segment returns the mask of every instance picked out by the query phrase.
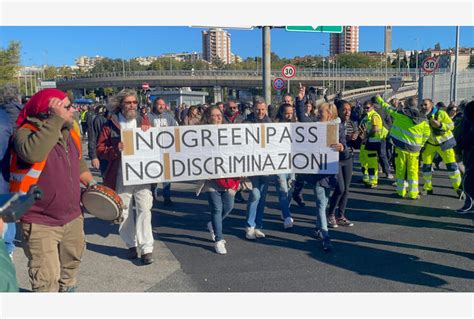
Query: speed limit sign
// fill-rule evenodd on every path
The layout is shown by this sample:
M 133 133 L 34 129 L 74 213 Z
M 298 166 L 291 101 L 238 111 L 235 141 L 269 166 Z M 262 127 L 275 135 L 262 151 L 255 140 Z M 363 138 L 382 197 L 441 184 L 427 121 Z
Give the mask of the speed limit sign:
M 429 74 L 434 72 L 439 66 L 438 59 L 433 57 L 428 57 L 430 58 L 426 58 L 422 63 L 422 68 L 425 73 Z
M 294 78 L 296 75 L 296 70 L 295 66 L 294 66 L 290 64 L 286 64 L 282 69 L 282 74 L 284 78 L 289 79 Z

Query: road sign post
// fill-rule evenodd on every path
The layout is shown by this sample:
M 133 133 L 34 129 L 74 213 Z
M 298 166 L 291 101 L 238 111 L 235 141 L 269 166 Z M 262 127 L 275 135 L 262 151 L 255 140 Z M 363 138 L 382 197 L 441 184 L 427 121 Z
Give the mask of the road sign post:
M 288 64 L 282 68 L 282 73 L 283 77 L 287 79 L 288 83 L 288 85 L 287 92 L 290 93 L 290 79 L 294 78 L 296 75 L 296 69 L 294 65 Z
M 427 57 L 422 63 L 422 69 L 425 74 L 425 75 L 432 74 L 432 87 L 431 98 L 434 102 L 435 100 L 435 77 L 436 71 L 439 67 L 439 62 L 438 58 L 432 57 Z

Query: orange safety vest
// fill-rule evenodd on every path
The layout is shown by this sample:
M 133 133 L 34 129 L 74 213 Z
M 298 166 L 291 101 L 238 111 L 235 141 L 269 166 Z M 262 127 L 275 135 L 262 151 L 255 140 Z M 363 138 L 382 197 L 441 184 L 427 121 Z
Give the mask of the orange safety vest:
M 26 194 L 29 190 L 31 186 L 36 185 L 40 176 L 42 171 L 46 164 L 46 159 L 40 162 L 36 162 L 27 166 L 23 168 L 18 168 L 18 156 L 12 147 L 11 151 L 10 172 L 10 192 L 18 192 L 22 194 Z M 71 136 L 79 151 L 79 159 L 83 158 L 82 157 L 82 153 L 81 138 L 79 134 L 74 127 L 70 132 Z M 37 127 L 29 123 L 27 123 L 19 127 L 29 129 L 34 132 L 40 131 Z

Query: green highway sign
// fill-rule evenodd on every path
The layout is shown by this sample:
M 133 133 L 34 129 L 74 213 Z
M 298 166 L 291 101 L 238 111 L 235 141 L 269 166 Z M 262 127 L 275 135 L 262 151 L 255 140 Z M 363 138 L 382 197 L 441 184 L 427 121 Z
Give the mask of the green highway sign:
M 301 32 L 316 32 L 335 33 L 342 33 L 343 29 L 343 26 L 286 26 L 286 31 Z

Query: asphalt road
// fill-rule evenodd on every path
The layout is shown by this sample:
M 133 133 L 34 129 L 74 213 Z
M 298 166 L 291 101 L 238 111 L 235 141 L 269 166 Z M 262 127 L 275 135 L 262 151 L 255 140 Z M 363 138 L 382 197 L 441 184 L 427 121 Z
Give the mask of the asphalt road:
M 292 205 L 295 227 L 290 231 L 284 231 L 274 187 L 270 187 L 264 219 L 266 238 L 255 241 L 245 240 L 245 204 L 237 204 L 231 214 L 224 222 L 224 236 L 227 242 L 228 255 L 216 254 L 205 225 L 210 219 L 206 196 L 195 197 L 195 185 L 191 183 L 177 183 L 172 186 L 174 206 L 166 209 L 160 202 L 154 206 L 152 223 L 155 237 L 155 263 L 149 266 L 141 266 L 126 259 L 126 250 L 118 235 L 118 228 L 88 215 L 85 224 L 87 247 L 79 277 L 79 291 L 83 291 L 224 292 L 467 292 L 474 292 L 474 228 L 473 215 L 458 216 L 452 211 L 463 204 L 456 199 L 445 171 L 436 171 L 434 175 L 435 195 L 424 197 L 418 201 L 399 199 L 394 195 L 395 189 L 388 180 L 381 178 L 379 188 L 374 190 L 365 189 L 358 181 L 360 174 L 354 176 L 346 216 L 355 223 L 355 227 L 331 229 L 330 234 L 333 240 L 334 252 L 328 254 L 322 250 L 320 242 L 310 236 L 316 219 L 314 197 L 310 189 L 305 189 L 304 196 L 307 206 L 302 209 Z M 15 260 L 20 286 L 25 290 L 29 289 L 25 258 L 21 249 L 16 249 Z
M 472 216 L 458 216 L 452 210 L 461 206 L 449 184 L 446 171 L 434 173 L 435 195 L 425 197 L 418 201 L 399 199 L 394 195 L 394 188 L 391 181 L 382 179 L 378 190 L 369 190 L 356 182 L 361 176 L 354 176 L 347 215 L 356 225 L 350 228 L 339 227 L 330 231 L 335 249 L 333 253 L 326 253 L 321 248 L 321 243 L 311 237 L 315 219 L 314 195 L 306 188 L 304 196 L 308 205 L 302 209 L 292 205 L 295 227 L 290 231 L 284 231 L 273 186 L 270 190 L 264 225 L 266 238 L 254 242 L 245 239 L 245 204 L 238 204 L 224 224 L 224 233 L 228 254 L 224 256 L 216 254 L 205 225 L 209 219 L 207 201 L 203 195 L 196 201 L 191 185 L 182 188 L 173 195 L 176 203 L 172 211 L 157 206 L 154 221 L 157 238 L 166 244 L 180 263 L 181 272 L 149 289 L 153 291 L 174 291 L 180 282 L 192 283 L 197 291 L 218 291 L 251 292 L 258 291 L 357 292 L 474 291 L 474 227 Z

